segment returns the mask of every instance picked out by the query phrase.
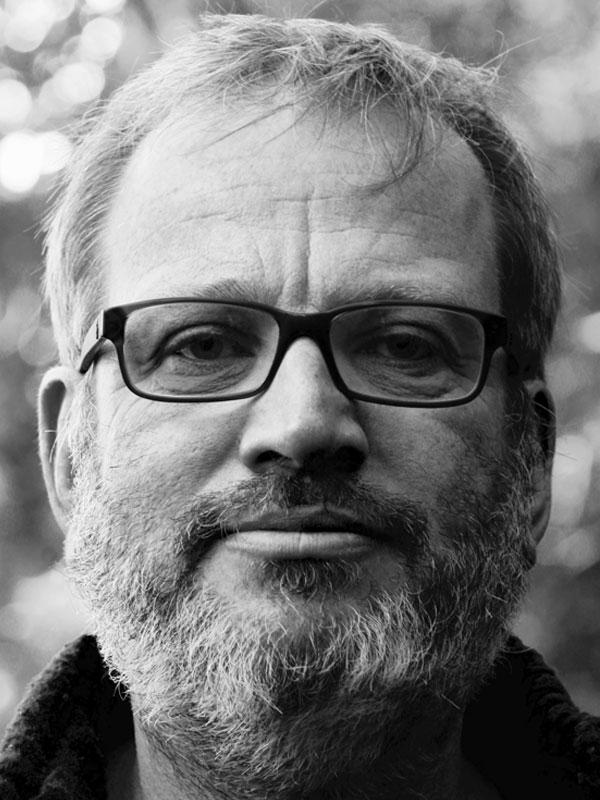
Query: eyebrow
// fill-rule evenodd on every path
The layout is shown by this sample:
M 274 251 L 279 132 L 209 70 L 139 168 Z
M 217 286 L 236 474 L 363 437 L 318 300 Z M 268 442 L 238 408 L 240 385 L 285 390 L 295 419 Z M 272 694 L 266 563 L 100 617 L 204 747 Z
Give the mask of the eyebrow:
M 466 300 L 446 287 L 438 287 L 430 288 L 416 284 L 406 283 L 399 284 L 372 283 L 360 281 L 351 286 L 338 287 L 326 295 L 327 307 L 331 308 L 366 301 L 417 301 L 446 303 L 459 305 Z M 200 299 L 246 302 L 254 302 L 259 304 L 276 305 L 275 293 L 253 284 L 233 278 L 229 278 L 213 283 L 195 287 L 175 285 L 169 287 L 173 297 L 194 297 Z
M 365 301 L 420 301 L 458 304 L 465 300 L 452 291 L 441 286 L 429 287 L 405 282 L 396 284 L 363 282 L 359 281 L 352 286 L 339 287 L 327 298 L 335 305 L 342 305 Z
M 264 301 L 264 295 L 257 287 L 239 280 L 231 278 L 200 286 L 170 286 L 173 296 L 186 297 L 195 297 L 199 299 L 222 300 L 226 300 L 243 302 L 248 301 L 260 303 Z

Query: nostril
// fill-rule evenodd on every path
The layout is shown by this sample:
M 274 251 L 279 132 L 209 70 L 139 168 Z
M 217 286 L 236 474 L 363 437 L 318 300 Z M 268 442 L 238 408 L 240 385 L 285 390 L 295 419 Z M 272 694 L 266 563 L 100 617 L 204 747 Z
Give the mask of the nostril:
M 358 471 L 365 461 L 365 454 L 355 447 L 349 446 L 342 446 L 333 452 L 329 452 L 322 450 L 311 453 L 306 457 L 302 466 L 304 471 L 317 476 L 321 474 L 349 474 Z
M 347 474 L 358 471 L 365 461 L 365 454 L 356 448 L 351 446 L 342 446 L 336 452 L 334 458 L 339 471 Z
M 324 473 L 349 474 L 359 471 L 365 460 L 365 454 L 355 447 L 349 446 L 343 446 L 331 453 L 321 449 L 306 453 L 304 457 L 297 461 L 272 449 L 265 449 L 254 458 L 254 467 L 260 469 L 276 469 L 298 471 L 312 474 L 316 476 Z
M 273 450 L 265 450 L 257 455 L 255 459 L 255 464 L 260 465 L 281 461 L 285 458 L 280 454 Z

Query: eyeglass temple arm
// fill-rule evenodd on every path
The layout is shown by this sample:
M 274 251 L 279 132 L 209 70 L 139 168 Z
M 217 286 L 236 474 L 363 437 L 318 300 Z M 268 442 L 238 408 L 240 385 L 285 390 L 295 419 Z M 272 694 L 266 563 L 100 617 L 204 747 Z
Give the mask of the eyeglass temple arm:
M 94 361 L 99 350 L 106 339 L 104 335 L 104 312 L 101 312 L 89 329 L 84 339 L 82 346 L 82 355 L 77 367 L 78 371 L 83 374 L 88 370 Z

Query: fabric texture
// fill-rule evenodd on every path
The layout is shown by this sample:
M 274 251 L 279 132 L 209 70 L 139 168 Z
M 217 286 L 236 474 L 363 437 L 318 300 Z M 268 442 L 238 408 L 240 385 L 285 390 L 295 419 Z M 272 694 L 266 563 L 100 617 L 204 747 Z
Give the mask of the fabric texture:
M 463 735 L 463 753 L 495 786 L 504 800 L 600 800 L 600 719 L 577 710 L 559 681 L 537 652 L 524 646 L 516 637 L 510 637 L 487 683 L 466 711 Z M 84 636 L 65 648 L 33 684 L 6 735 L 0 750 L 0 800 L 106 800 L 105 761 L 107 746 L 114 747 L 132 737 L 131 709 L 127 700 L 120 697 L 108 674 L 93 636 Z

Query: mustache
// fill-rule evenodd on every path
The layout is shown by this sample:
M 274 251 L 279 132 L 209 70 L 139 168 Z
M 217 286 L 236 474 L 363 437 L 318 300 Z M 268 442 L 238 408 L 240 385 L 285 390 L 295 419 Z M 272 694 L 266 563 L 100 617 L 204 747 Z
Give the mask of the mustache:
M 189 570 L 194 570 L 199 561 L 216 541 L 236 532 L 241 520 L 254 518 L 273 513 L 301 513 L 303 508 L 318 506 L 335 516 L 340 509 L 354 517 L 363 534 L 380 540 L 400 551 L 410 560 L 417 558 L 428 549 L 430 540 L 428 515 L 421 505 L 358 480 L 298 473 L 293 475 L 267 473 L 247 479 L 224 491 L 205 493 L 196 499 L 193 505 L 174 520 L 179 532 L 177 551 Z

